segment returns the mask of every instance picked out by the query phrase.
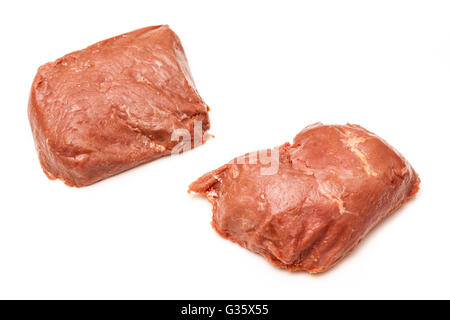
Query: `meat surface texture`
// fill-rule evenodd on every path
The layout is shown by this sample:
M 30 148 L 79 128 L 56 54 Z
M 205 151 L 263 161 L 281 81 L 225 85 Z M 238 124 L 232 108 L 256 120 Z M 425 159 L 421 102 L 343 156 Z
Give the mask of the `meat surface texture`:
M 72 186 L 85 186 L 139 165 L 169 154 L 178 143 L 171 135 L 177 129 L 189 132 L 194 142 L 194 127 L 200 127 L 202 135 L 209 129 L 208 108 L 196 90 L 182 46 L 178 37 L 169 27 L 164 25 L 144 28 L 99 42 L 80 51 L 74 52 L 40 67 L 32 85 L 28 110 L 31 127 L 42 168 L 50 179 L 57 178 Z
M 291 270 L 304 270 L 313 273 L 326 271 L 355 248 L 368 232 L 383 219 L 397 209 L 418 191 L 420 181 L 416 173 L 407 161 L 381 138 L 357 125 L 323 125 L 319 123 L 307 127 L 296 136 L 292 145 L 288 143 L 270 151 L 279 154 L 278 170 L 270 175 L 260 169 L 268 167 L 268 163 L 247 155 L 236 159 L 218 169 L 206 174 L 190 185 L 190 190 L 207 196 L 213 207 L 213 226 L 219 234 L 265 257 L 275 265 Z

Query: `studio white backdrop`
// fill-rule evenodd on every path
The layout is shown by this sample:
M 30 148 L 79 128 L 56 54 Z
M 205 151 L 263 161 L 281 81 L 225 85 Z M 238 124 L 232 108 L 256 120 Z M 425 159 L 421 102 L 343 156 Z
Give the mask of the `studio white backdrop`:
M 0 193 L 0 298 L 116 298 L 135 299 L 196 298 L 253 299 L 377 298 L 450 298 L 450 230 L 449 190 L 450 24 L 450 3 L 446 1 L 391 1 L 26 1 L 3 2 L 0 6 L 1 43 L 0 60 L 1 115 L 0 120 L 1 158 Z M 421 190 L 416 198 L 371 232 L 356 250 L 330 271 L 319 275 L 285 271 L 275 268 L 259 256 L 219 237 L 211 227 L 211 205 L 203 198 L 187 194 L 187 186 L 202 174 L 245 152 L 272 147 L 291 140 L 303 127 L 318 121 L 338 124 L 353 123 L 362 125 L 388 141 L 410 161 L 422 179 Z M 198 90 L 211 109 L 211 133 L 216 136 L 203 146 L 179 156 L 164 158 L 88 187 L 77 189 L 47 179 L 41 170 L 33 142 L 27 116 L 28 95 L 33 78 L 39 65 L 103 39 L 139 28 L 159 24 L 169 24 L 183 43 Z

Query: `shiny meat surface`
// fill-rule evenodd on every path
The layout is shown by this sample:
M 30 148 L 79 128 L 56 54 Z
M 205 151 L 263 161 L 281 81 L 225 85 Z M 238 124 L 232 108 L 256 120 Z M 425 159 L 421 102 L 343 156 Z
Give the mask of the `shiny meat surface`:
M 186 129 L 194 141 L 194 123 L 198 122 L 203 133 L 209 129 L 208 108 L 196 90 L 180 40 L 168 26 L 156 26 L 145 28 L 102 41 L 80 51 L 74 52 L 40 67 L 32 85 L 28 108 L 29 118 L 41 166 L 50 179 L 57 178 L 72 186 L 85 186 L 170 153 L 177 143 L 170 138 L 175 129 Z
M 418 191 L 420 180 L 410 164 L 396 151 L 383 140 L 372 133 L 357 125 L 329 125 L 315 124 L 306 128 L 296 136 L 292 145 L 288 143 L 277 148 L 279 155 L 278 169 L 273 175 L 260 170 L 268 164 L 259 160 L 251 162 L 251 157 L 247 155 L 244 162 L 234 160 L 218 169 L 206 174 L 190 185 L 190 190 L 207 196 L 213 207 L 213 226 L 219 234 L 265 257 L 276 266 L 292 270 L 304 270 L 313 273 L 326 271 L 351 251 L 376 224 L 397 209 Z

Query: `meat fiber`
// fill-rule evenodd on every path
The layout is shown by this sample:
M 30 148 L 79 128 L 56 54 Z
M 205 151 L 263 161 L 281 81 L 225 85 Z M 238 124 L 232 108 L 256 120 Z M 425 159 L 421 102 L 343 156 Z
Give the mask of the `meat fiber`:
M 343 126 L 315 124 L 306 128 L 296 136 L 292 145 L 288 143 L 268 152 L 278 155 L 277 170 L 271 173 L 263 171 L 270 163 L 261 161 L 261 153 L 256 157 L 248 154 L 206 174 L 190 185 L 190 190 L 207 196 L 213 207 L 213 226 L 219 234 L 265 257 L 276 266 L 292 270 L 305 270 L 314 273 L 326 271 L 354 249 L 369 231 L 388 215 L 397 209 L 418 191 L 420 181 L 416 173 L 407 161 L 381 138 L 357 125 L 347 125 Z
M 141 29 L 99 42 L 83 50 L 71 53 L 55 61 L 40 67 L 32 85 L 28 110 L 30 122 L 41 166 L 50 179 L 57 178 L 72 186 L 85 186 L 168 154 L 179 143 L 172 138 L 173 131 L 179 129 L 190 133 L 190 137 L 194 140 L 194 127 L 196 122 L 200 128 L 202 138 L 209 128 L 208 109 L 196 90 L 180 40 L 168 26 L 154 26 Z

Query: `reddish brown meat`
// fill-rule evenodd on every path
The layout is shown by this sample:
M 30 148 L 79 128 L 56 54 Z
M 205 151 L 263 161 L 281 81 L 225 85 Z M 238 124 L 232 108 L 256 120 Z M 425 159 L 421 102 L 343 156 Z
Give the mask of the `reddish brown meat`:
M 204 132 L 209 129 L 207 107 L 196 90 L 181 43 L 175 33 L 167 26 L 156 26 L 141 29 L 100 42 L 80 51 L 71 53 L 53 62 L 40 67 L 33 83 L 29 103 L 29 119 L 42 168 L 50 179 L 60 178 L 68 185 L 85 186 L 170 153 L 178 141 L 170 140 L 174 129 L 186 129 L 194 136 L 194 122 L 202 122 L 200 128 Z
M 200 178 L 190 186 L 190 190 L 206 195 L 213 206 L 213 226 L 220 235 L 264 256 L 275 265 L 292 270 L 306 270 L 312 273 L 326 271 L 352 250 L 373 227 L 418 191 L 419 178 L 408 162 L 383 140 L 358 125 L 337 126 L 316 124 L 306 128 L 295 137 L 293 145 L 286 144 L 279 147 L 279 167 L 275 174 L 262 173 L 262 160 L 252 164 L 236 160 Z M 247 155 L 245 159 L 249 162 L 252 157 Z

